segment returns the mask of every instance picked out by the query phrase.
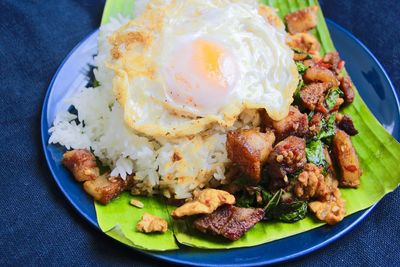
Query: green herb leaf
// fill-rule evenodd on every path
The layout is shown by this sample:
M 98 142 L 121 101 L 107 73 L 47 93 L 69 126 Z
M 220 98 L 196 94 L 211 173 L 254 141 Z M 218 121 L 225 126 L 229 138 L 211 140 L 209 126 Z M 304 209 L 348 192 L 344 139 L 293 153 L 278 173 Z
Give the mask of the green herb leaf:
M 319 140 L 312 140 L 307 144 L 306 149 L 306 154 L 307 162 L 312 163 L 318 166 L 321 166 L 326 167 L 327 163 L 325 159 L 324 153 L 323 150 L 323 143 Z
M 277 191 L 269 201 L 267 205 L 264 208 L 265 214 L 266 214 L 273 209 L 279 204 L 281 197 L 284 192 L 281 188 L 279 191 Z
M 326 106 L 330 111 L 336 104 L 336 102 L 338 98 L 343 96 L 343 92 L 337 87 L 330 89 L 326 96 L 325 101 Z
M 297 69 L 300 74 L 304 74 L 304 72 L 309 68 L 302 63 L 300 62 L 295 62 L 295 63 L 297 67 Z
M 325 118 L 321 120 L 321 128 L 319 133 L 318 134 L 317 138 L 320 139 L 325 140 L 327 144 L 331 142 L 331 138 L 335 135 L 335 123 L 336 113 L 332 113 L 328 118 Z
M 304 219 L 307 214 L 307 207 L 308 203 L 305 201 L 296 201 L 289 204 L 284 203 L 280 203 L 275 209 L 271 210 L 268 216 L 269 219 L 273 219 L 289 223 L 293 223 L 298 221 Z

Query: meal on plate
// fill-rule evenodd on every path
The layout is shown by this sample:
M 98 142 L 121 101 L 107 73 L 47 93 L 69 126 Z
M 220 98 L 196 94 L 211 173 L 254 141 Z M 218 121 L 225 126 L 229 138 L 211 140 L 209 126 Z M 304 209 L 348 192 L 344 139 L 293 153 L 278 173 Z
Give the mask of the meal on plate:
M 54 122 L 49 143 L 63 145 L 67 150 L 63 156 L 62 163 L 83 186 L 84 190 L 98 202 L 106 205 L 124 191 L 128 191 L 133 195 L 162 195 L 167 202 L 178 206 L 171 213 L 173 220 L 190 220 L 192 227 L 199 231 L 222 236 L 229 240 L 238 240 L 252 227 L 261 221 L 275 220 L 292 223 L 302 219 L 309 213 L 328 224 L 336 224 L 344 218 L 346 206 L 338 187 L 359 187 L 362 170 L 350 137 L 359 134 L 351 117 L 339 112 L 342 106 L 351 105 L 355 95 L 350 77 L 343 71 L 344 63 L 337 52 L 320 54 L 320 44 L 310 31 L 317 26 L 317 7 L 313 6 L 287 14 L 283 22 L 276 14 L 276 10 L 255 1 L 234 0 L 138 1 L 133 20 L 120 17 L 101 27 L 95 75 L 91 85 L 70 97 L 70 110 L 58 112 Z M 169 222 L 145 212 L 135 228 L 143 232 L 166 232 Z M 138 208 L 146 207 L 132 196 L 131 205 Z

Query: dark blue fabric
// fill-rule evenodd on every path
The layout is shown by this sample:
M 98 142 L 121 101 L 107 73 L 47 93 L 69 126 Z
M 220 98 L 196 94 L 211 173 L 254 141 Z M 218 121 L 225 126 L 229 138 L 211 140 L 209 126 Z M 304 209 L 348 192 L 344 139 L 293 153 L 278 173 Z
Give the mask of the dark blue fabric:
M 69 51 L 84 37 L 98 27 L 101 17 L 104 1 L 59 0 L 55 1 L 34 0 L 28 1 L 2 0 L 0 6 L 0 134 L 1 138 L 0 157 L 0 266 L 47 265 L 95 266 L 100 265 L 126 265 L 147 266 L 160 264 L 121 245 L 94 229 L 80 217 L 59 191 L 47 168 L 40 143 L 40 132 L 39 128 L 41 107 L 49 83 L 57 68 Z M 398 221 L 400 214 L 400 191 L 397 190 L 384 198 L 372 213 L 355 229 L 329 246 L 288 264 L 296 266 L 309 265 L 390 266 L 399 265 L 400 225 Z M 398 21 L 400 5 L 398 0 L 375 1 L 325 0 L 321 2 L 325 15 L 348 29 L 367 45 L 383 64 L 393 81 L 396 88 L 400 88 L 400 39 Z

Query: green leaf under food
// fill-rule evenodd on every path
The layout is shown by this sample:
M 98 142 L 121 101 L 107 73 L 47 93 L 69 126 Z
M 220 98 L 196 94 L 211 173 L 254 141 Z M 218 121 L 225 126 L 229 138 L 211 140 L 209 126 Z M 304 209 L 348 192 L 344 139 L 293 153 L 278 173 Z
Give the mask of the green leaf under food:
M 312 163 L 318 166 L 326 167 L 327 163 L 324 155 L 323 148 L 323 143 L 319 140 L 311 140 L 308 144 L 307 142 L 306 150 L 306 154 L 307 162 Z
M 394 190 L 400 184 L 400 169 L 397 165 L 400 161 L 400 145 L 379 123 L 369 110 L 357 93 L 354 102 L 342 111 L 350 115 L 357 124 L 360 133 L 351 139 L 357 151 L 363 171 L 360 188 L 356 189 L 341 189 L 342 196 L 346 201 L 346 210 L 348 215 L 369 207 L 381 199 L 385 194 Z M 234 242 L 229 242 L 220 238 L 200 233 L 192 228 L 188 222 L 181 220 L 173 222 L 173 229 L 176 240 L 180 243 L 188 246 L 211 249 L 225 249 L 254 246 L 307 231 L 324 224 L 307 215 L 304 219 L 292 224 L 274 221 L 258 223 L 240 239 Z M 102 230 L 114 238 L 131 246 L 157 250 L 178 248 L 172 241 L 172 233 L 168 232 L 166 236 L 144 236 L 135 232 L 134 224 L 144 210 L 149 212 L 162 210 L 162 205 L 157 198 L 141 198 L 145 204 L 145 208 L 138 211 L 120 198 L 109 204 L 111 208 L 106 207 L 96 204 L 97 219 Z M 290 12 L 312 5 L 318 5 L 317 0 L 263 0 L 262 2 L 277 8 L 281 17 Z M 115 16 L 120 13 L 125 15 L 130 13 L 134 4 L 134 0 L 107 0 L 102 22 L 107 22 L 110 16 Z M 318 26 L 311 32 L 317 37 L 321 44 L 321 54 L 335 50 L 326 25 L 322 12 L 318 11 Z M 150 205 L 154 205 L 159 208 L 147 210 Z M 166 206 L 170 211 L 174 208 Z M 169 241 L 164 242 L 163 237 Z M 128 207 L 134 209 L 128 211 Z M 121 224 L 125 227 L 117 227 Z M 165 218 L 169 217 L 167 212 Z
M 148 197 L 132 196 L 127 192 L 126 191 L 107 205 L 102 205 L 96 202 L 95 205 L 98 223 L 103 232 L 127 245 L 146 250 L 156 250 L 163 251 L 179 248 L 175 241 L 172 229 L 172 219 L 169 214 L 166 205 L 162 199 L 158 197 Z M 147 234 L 136 231 L 136 224 L 141 218 L 144 212 L 146 212 L 164 219 L 168 221 L 168 231 L 165 233 L 157 233 Z M 144 208 L 142 209 L 137 208 L 129 204 L 131 199 L 135 199 L 138 200 L 144 204 Z
M 333 87 L 335 88 L 330 89 L 327 94 L 325 98 L 325 102 L 326 106 L 329 110 L 332 110 L 333 107 L 335 107 L 337 99 L 342 96 L 343 96 L 343 92 L 337 87 Z

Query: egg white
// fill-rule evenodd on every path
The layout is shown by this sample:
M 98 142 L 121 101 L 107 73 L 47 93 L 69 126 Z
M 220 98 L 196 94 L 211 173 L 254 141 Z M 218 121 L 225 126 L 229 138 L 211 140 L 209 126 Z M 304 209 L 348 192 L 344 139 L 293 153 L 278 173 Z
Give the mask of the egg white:
M 133 129 L 147 135 L 155 137 L 174 138 L 196 134 L 216 124 L 227 127 L 232 126 L 241 112 L 246 109 L 265 108 L 272 119 L 279 120 L 286 116 L 295 90 L 298 83 L 298 73 L 293 59 L 293 52 L 285 43 L 285 33 L 268 23 L 258 12 L 258 1 L 206 0 L 161 1 L 151 1 L 140 15 L 118 30 L 109 40 L 113 47 L 108 66 L 114 70 L 113 86 L 114 94 L 124 110 L 124 121 Z M 185 77 L 192 77 L 193 72 L 190 65 L 185 69 L 184 60 L 180 63 L 178 47 L 183 47 L 197 38 L 203 38 L 217 43 L 232 56 L 235 66 L 234 78 L 226 94 L 212 93 L 217 90 L 208 90 L 204 96 L 196 96 L 202 101 L 211 100 L 207 108 L 190 105 L 172 99 L 168 92 L 171 88 L 171 75 L 167 70 L 171 63 L 178 62 Z

